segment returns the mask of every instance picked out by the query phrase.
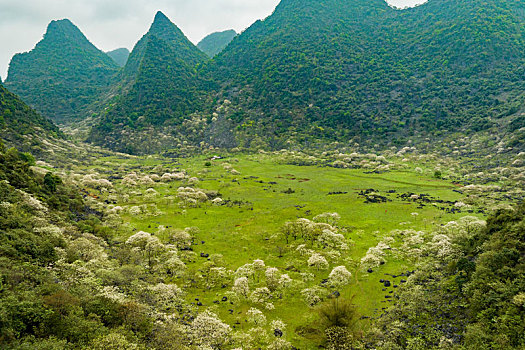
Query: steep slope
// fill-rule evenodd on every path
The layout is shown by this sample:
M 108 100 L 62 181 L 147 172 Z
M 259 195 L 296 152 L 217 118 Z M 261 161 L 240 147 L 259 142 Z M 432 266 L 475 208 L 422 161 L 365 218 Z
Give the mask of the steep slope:
M 120 48 L 115 50 L 107 52 L 106 53 L 118 66 L 123 67 L 124 67 L 127 61 L 130 54 L 129 50 L 126 48 Z
M 222 51 L 233 39 L 237 34 L 234 30 L 225 30 L 227 31 L 217 32 L 210 34 L 201 40 L 196 46 L 200 49 L 210 57 L 213 57 Z
M 0 132 L 1 138 L 9 147 L 15 147 L 22 151 L 26 152 L 30 151 L 37 155 L 42 145 L 39 140 L 44 137 L 64 137 L 58 127 L 29 107 L 16 96 L 10 92 L 0 84 Z
M 136 46 L 122 74 L 122 96 L 93 131 L 91 140 L 121 150 L 147 152 L 173 147 L 178 141 L 203 142 L 220 147 L 250 146 L 253 140 L 277 149 L 288 143 L 307 144 L 313 142 L 339 140 L 379 144 L 383 147 L 405 144 L 410 140 L 423 141 L 429 136 L 459 131 L 467 134 L 490 129 L 507 130 L 508 123 L 519 126 L 525 88 L 525 3 L 519 0 L 431 0 L 416 8 L 397 11 L 382 0 L 282 0 L 272 15 L 263 21 L 258 21 L 231 42 L 225 49 L 206 64 L 195 48 L 165 16 L 159 14 L 151 30 Z M 198 55 L 196 60 L 191 55 L 174 64 L 182 52 Z M 166 39 L 166 33 L 176 32 L 177 40 Z M 169 143 L 165 136 L 173 137 Z
M 500 118 L 511 113 L 516 93 L 524 89 L 524 3 L 520 1 L 484 0 L 432 0 L 414 9 L 396 11 L 380 0 L 333 0 L 311 1 L 283 0 L 270 17 L 253 25 L 229 45 L 208 67 L 208 75 L 221 83 L 223 96 L 244 108 L 238 120 L 255 119 L 259 127 L 281 134 L 293 127 L 303 131 L 316 131 L 319 136 L 343 138 L 354 136 L 401 141 L 403 137 L 422 132 L 445 131 L 462 127 L 475 131 L 487 128 Z
M 89 138 L 93 142 L 107 145 L 116 149 L 134 152 L 143 147 L 129 138 L 129 134 L 139 131 L 148 126 L 161 126 L 165 124 L 180 123 L 188 115 L 202 107 L 202 94 L 199 89 L 201 85 L 196 73 L 196 66 L 203 63 L 207 60 L 207 56 L 187 39 L 179 28 L 175 25 L 162 13 L 158 12 L 148 33 L 137 43 L 120 75 L 121 83 L 119 96 L 116 102 L 102 117 L 101 123 L 93 129 Z
M 112 79 L 118 70 L 118 66 L 111 58 L 91 44 L 78 28 L 68 20 L 63 20 L 50 22 L 43 39 L 32 51 L 15 55 L 10 64 L 6 87 L 19 95 L 27 103 L 44 115 L 59 123 L 65 123 L 89 115 L 90 105 L 99 99 L 100 94 L 112 83 Z

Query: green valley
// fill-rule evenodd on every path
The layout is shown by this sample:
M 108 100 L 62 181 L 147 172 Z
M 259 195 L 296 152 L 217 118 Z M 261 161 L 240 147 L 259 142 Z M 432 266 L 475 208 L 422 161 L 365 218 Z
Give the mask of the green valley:
M 262 12 L 263 4 L 227 0 L 178 3 L 153 0 L 121 3 L 110 1 L 46 2 L 45 6 L 28 1 L 0 5 L 0 39 L 8 51 L 18 47 L 50 15 L 70 13 L 103 48 L 135 47 L 102 52 L 68 19 L 51 21 L 42 40 L 31 51 L 13 56 L 6 81 L 0 83 L 0 348 L 11 350 L 427 350 L 520 350 L 525 348 L 525 3 L 518 0 L 432 0 L 401 10 L 382 0 L 281 0 L 271 14 Z M 220 27 L 236 29 L 209 34 L 197 45 L 190 41 Z

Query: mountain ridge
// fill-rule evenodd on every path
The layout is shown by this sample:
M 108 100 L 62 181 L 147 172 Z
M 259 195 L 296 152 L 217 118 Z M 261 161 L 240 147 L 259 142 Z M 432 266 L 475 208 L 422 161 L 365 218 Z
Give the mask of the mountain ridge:
M 138 42 L 131 53 L 127 63 L 120 73 L 120 91 L 116 92 L 117 97 L 115 102 L 109 110 L 103 112 L 99 125 L 94 127 L 89 137 L 90 141 L 101 144 L 108 142 L 116 142 L 113 146 L 123 150 L 134 152 L 137 147 L 129 144 L 126 140 L 126 146 L 119 146 L 121 142 L 117 137 L 112 137 L 112 133 L 122 126 L 133 133 L 151 125 L 162 125 L 169 119 L 176 119 L 181 120 L 185 116 L 199 109 L 202 101 L 197 90 L 201 83 L 197 77 L 196 66 L 204 63 L 208 60 L 207 56 L 188 40 L 184 33 L 163 14 L 160 10 L 155 16 L 154 20 L 149 30 Z
M 113 78 L 119 69 L 110 57 L 94 46 L 70 20 L 65 19 L 57 21 L 52 21 L 48 26 L 43 38 L 31 51 L 16 55 L 12 58 L 9 68 L 8 76 L 5 83 L 8 88 L 19 95 L 26 102 L 44 115 L 60 123 L 66 123 L 84 117 L 90 113 L 91 105 L 96 102 L 103 90 L 107 89 L 113 82 Z
M 9 91 L 0 83 L 0 123 L 1 139 L 10 147 L 15 147 L 21 151 L 26 152 L 31 152 L 36 155 L 41 153 L 43 146 L 40 141 L 41 138 L 64 138 L 64 134 L 59 129 L 53 122 L 42 116 L 28 106 L 17 96 Z
M 126 48 L 121 48 L 106 52 L 107 55 L 111 58 L 112 58 L 115 63 L 121 67 L 125 66 L 129 57 L 130 53 L 128 49 Z
M 212 33 L 203 38 L 197 45 L 197 47 L 207 54 L 211 58 L 212 58 L 222 51 L 237 35 L 236 31 L 232 29 L 224 31 Z

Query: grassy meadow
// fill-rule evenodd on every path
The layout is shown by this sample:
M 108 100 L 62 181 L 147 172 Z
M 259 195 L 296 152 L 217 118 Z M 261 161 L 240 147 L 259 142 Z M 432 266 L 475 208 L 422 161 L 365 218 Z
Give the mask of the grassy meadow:
M 184 180 L 139 185 L 131 191 L 119 179 L 113 180 L 114 190 L 100 194 L 100 199 L 108 198 L 112 193 L 129 193 L 125 202 L 118 200 L 114 204 L 125 209 L 134 206 L 155 204 L 159 211 L 154 215 L 134 215 L 123 209 L 121 216 L 128 230 L 123 230 L 117 239 L 123 242 L 133 233 L 143 231 L 158 235 L 162 242 L 169 242 L 170 237 L 157 229 L 161 227 L 180 229 L 197 227 L 191 247 L 193 254 L 185 260 L 187 270 L 184 276 L 171 278 L 170 282 L 184 287 L 187 302 L 199 309 L 209 308 L 235 329 L 247 331 L 252 327 L 247 323 L 247 311 L 255 305 L 248 300 L 222 301 L 232 285 L 231 273 L 243 265 L 261 258 L 267 267 L 277 267 L 281 273 L 286 273 L 299 284 L 271 296 L 274 308 L 263 311 L 268 321 L 278 319 L 287 323 L 286 338 L 301 349 L 314 348 L 322 337 L 314 331 L 318 313 L 306 304 L 300 290 L 309 286 L 319 285 L 326 289 L 326 295 L 337 291 L 345 298 L 352 298 L 362 319 L 360 327 L 367 328 L 367 318 L 379 317 L 383 310 L 390 304 L 402 277 L 392 277 L 411 270 L 414 262 L 405 261 L 396 254 L 388 254 L 381 265 L 374 267 L 370 272 L 360 263 L 369 248 L 374 246 L 395 229 L 431 231 L 440 225 L 466 215 L 478 215 L 472 206 L 468 212 L 453 212 L 454 204 L 464 198 L 457 184 L 413 171 L 411 165 L 405 165 L 403 170 L 372 172 L 361 169 L 344 169 L 322 166 L 305 166 L 289 165 L 271 155 L 238 155 L 218 159 L 204 156 L 173 160 L 152 157 L 121 160 L 117 157 L 100 158 L 91 170 L 111 174 L 111 170 L 103 166 L 109 164 L 121 172 L 145 170 L 150 173 L 164 169 L 184 172 L 186 176 Z M 289 245 L 281 232 L 286 222 L 304 218 L 311 220 L 319 214 L 336 212 L 341 216 L 336 225 L 349 244 L 349 249 L 334 257 L 329 258 L 329 269 L 317 270 L 306 263 L 308 257 L 298 254 L 296 247 L 303 242 L 289 238 Z M 221 203 L 206 201 L 195 206 L 183 206 L 176 195 L 180 186 L 190 186 L 214 193 L 222 199 Z M 216 286 L 203 283 L 202 278 L 210 278 L 204 272 L 212 254 L 220 254 L 220 265 L 230 272 L 230 276 Z M 341 288 L 323 285 L 333 267 L 344 265 L 352 274 L 352 282 Z M 255 275 L 250 285 L 255 287 L 264 285 L 264 273 Z M 313 273 L 313 280 L 303 281 L 301 273 Z M 380 283 L 379 279 L 389 279 L 393 284 L 386 288 Z M 155 188 L 155 196 L 145 196 L 147 188 Z M 308 245 L 312 250 L 323 253 L 323 247 Z

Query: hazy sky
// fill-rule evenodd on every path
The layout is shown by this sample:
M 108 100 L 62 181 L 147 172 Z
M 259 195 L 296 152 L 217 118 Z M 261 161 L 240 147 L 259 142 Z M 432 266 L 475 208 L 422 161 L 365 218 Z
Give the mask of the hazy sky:
M 44 34 L 50 20 L 67 18 L 77 25 L 93 44 L 104 51 L 125 47 L 131 50 L 135 44 L 148 29 L 157 10 L 161 10 L 180 28 L 192 42 L 196 43 L 209 33 L 220 30 L 233 29 L 239 32 L 251 25 L 255 20 L 264 18 L 270 15 L 280 0 L 0 0 L 0 77 L 6 79 L 9 62 L 14 53 L 30 51 Z M 413 6 L 426 0 L 387 0 L 390 4 L 398 7 Z

